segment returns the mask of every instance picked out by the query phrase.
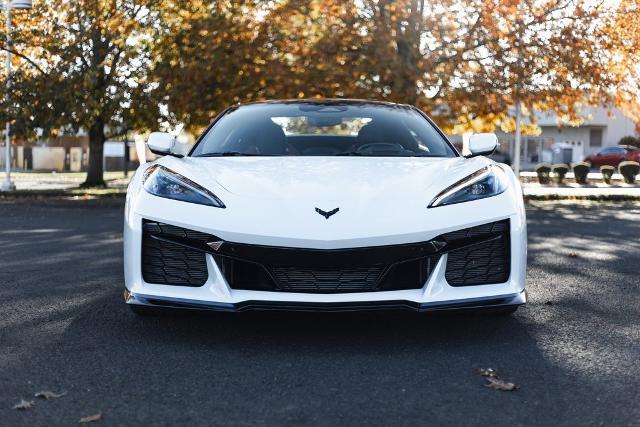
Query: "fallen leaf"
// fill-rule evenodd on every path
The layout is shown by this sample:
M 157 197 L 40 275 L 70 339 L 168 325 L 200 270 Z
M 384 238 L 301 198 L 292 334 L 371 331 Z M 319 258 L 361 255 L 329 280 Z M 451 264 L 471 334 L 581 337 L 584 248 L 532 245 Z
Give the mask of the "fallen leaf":
M 23 399 L 21 399 L 21 401 L 13 406 L 13 409 L 21 410 L 25 410 L 30 408 L 34 406 L 36 402 L 32 401 L 27 401 Z
M 492 377 L 499 378 L 499 374 L 497 370 L 495 370 L 492 368 L 478 368 L 477 370 L 476 368 L 476 373 L 482 376 L 487 377 Z
M 98 414 L 87 416 L 84 417 L 79 420 L 79 423 L 88 423 L 97 421 L 101 420 L 103 414 L 99 413 Z
M 513 391 L 518 390 L 519 386 L 513 383 L 505 381 L 499 378 L 487 377 L 485 387 L 501 391 Z
M 65 392 L 57 393 L 50 391 L 41 391 L 34 394 L 35 397 L 46 399 L 53 399 L 62 397 L 66 395 L 67 394 L 66 390 Z

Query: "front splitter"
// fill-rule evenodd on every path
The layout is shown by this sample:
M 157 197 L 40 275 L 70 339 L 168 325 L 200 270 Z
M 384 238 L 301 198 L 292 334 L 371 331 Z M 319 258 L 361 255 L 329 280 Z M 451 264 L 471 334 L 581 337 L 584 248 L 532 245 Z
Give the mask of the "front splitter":
M 488 297 L 421 303 L 404 300 L 360 301 L 332 303 L 251 300 L 235 303 L 226 303 L 137 294 L 132 293 L 125 289 L 124 298 L 127 304 L 180 309 L 213 310 L 213 311 L 240 312 L 254 310 L 302 311 L 319 312 L 334 312 L 376 310 L 406 310 L 419 312 L 457 310 L 465 310 L 499 308 L 511 307 L 526 304 L 527 296 L 525 289 L 520 293 Z

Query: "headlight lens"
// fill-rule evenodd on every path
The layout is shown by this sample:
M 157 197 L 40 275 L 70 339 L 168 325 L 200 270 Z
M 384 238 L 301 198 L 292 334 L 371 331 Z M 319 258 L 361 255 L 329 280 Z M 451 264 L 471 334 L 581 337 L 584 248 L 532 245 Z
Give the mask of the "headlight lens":
M 159 165 L 153 165 L 145 172 L 144 179 L 144 188 L 147 192 L 156 196 L 176 200 L 221 208 L 226 208 L 220 199 L 208 190 L 197 184 L 185 177 L 171 170 Z
M 501 167 L 494 165 L 490 165 L 470 175 L 446 189 L 433 199 L 428 208 L 476 200 L 498 195 L 505 191 L 507 187 L 505 174 Z

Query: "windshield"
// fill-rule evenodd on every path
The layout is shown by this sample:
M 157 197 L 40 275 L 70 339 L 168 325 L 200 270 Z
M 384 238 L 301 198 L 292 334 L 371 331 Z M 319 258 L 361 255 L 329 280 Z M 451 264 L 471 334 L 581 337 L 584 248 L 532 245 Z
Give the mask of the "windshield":
M 227 112 L 205 134 L 192 152 L 191 156 L 333 156 L 454 157 L 456 153 L 437 130 L 421 113 L 410 107 L 389 104 L 324 102 L 299 102 L 261 103 L 236 107 Z

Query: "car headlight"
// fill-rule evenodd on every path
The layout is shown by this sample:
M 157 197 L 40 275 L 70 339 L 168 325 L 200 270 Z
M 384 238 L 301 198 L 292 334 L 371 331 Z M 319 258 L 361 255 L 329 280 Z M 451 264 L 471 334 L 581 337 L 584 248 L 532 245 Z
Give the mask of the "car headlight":
M 507 187 L 507 180 L 504 172 L 502 168 L 496 165 L 490 165 L 479 170 L 454 184 L 443 191 L 434 198 L 429 205 L 428 208 L 476 200 L 498 195 L 505 191 Z
M 147 192 L 156 196 L 176 200 L 221 208 L 226 208 L 220 199 L 208 190 L 185 177 L 165 167 L 157 165 L 153 165 L 145 172 L 143 187 Z

